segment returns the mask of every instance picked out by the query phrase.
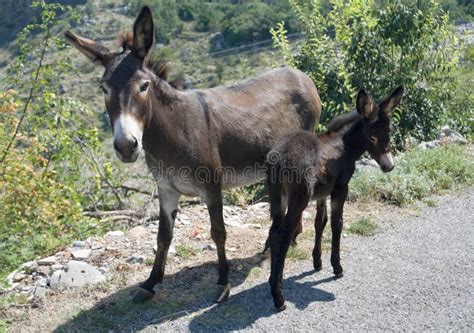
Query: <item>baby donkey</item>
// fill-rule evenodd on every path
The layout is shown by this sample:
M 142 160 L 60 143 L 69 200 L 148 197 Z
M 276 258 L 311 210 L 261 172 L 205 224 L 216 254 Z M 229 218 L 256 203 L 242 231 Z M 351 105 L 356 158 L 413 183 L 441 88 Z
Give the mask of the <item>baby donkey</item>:
M 355 111 L 336 117 L 328 126 L 328 130 L 324 134 L 316 135 L 306 131 L 293 132 L 277 143 L 267 156 L 267 177 L 271 208 L 272 224 L 269 235 L 269 243 L 271 254 L 271 275 L 269 281 L 275 306 L 282 311 L 286 308 L 281 290 L 284 262 L 290 244 L 298 227 L 303 211 L 311 199 L 317 199 L 317 214 L 315 220 L 316 233 L 313 254 L 313 264 L 316 271 L 321 270 L 321 237 L 327 221 L 326 196 L 331 195 L 331 217 L 332 243 L 331 262 L 336 278 L 343 277 L 343 269 L 340 263 L 340 237 L 343 225 L 343 206 L 348 193 L 348 184 L 354 172 L 356 160 L 366 151 L 375 159 L 384 172 L 390 172 L 394 167 L 390 146 L 391 114 L 400 102 L 404 88 L 400 86 L 386 99 L 377 105 L 362 88 L 358 93 Z

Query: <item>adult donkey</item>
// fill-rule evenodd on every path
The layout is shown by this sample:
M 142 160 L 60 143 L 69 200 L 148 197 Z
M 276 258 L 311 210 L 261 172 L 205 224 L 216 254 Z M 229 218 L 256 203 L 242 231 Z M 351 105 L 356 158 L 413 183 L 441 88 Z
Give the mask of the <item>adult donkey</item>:
M 254 183 L 265 178 L 265 172 L 257 172 L 259 167 L 264 165 L 266 155 L 278 138 L 297 129 L 312 130 L 320 115 L 321 107 L 317 90 L 311 79 L 301 72 L 293 69 L 279 69 L 233 86 L 199 90 L 180 91 L 172 87 L 166 80 L 166 74 L 162 67 L 156 68 L 148 56 L 154 45 L 154 26 L 150 8 L 143 7 L 133 26 L 133 34 L 124 43 L 122 53 L 112 53 L 100 43 L 66 32 L 67 40 L 94 62 L 105 66 L 105 72 L 100 82 L 100 86 L 104 93 L 106 106 L 114 132 L 114 149 L 119 159 L 127 163 L 136 161 L 140 151 L 144 150 L 147 164 L 157 182 L 160 201 L 160 216 L 158 238 L 158 249 L 150 276 L 135 293 L 134 300 L 138 302 L 154 297 L 154 285 L 163 281 L 166 258 L 172 235 L 180 195 L 202 196 L 207 204 L 211 222 L 211 236 L 217 247 L 219 276 L 218 280 L 219 292 L 216 302 L 224 301 L 229 295 L 228 275 L 229 267 L 225 252 L 226 233 L 223 216 L 222 189 Z M 233 175 L 225 177 L 223 170 L 233 170 Z

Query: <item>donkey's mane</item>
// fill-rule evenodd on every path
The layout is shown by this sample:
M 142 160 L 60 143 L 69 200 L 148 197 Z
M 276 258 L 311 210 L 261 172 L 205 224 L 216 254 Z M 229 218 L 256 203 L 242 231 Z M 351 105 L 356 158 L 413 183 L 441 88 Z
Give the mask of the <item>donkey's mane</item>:
M 171 70 L 171 64 L 167 61 L 160 58 L 153 54 L 152 54 L 145 59 L 145 65 L 147 65 L 149 69 L 153 71 L 155 75 L 164 80 L 167 81 Z M 133 32 L 128 31 L 118 34 L 117 39 L 119 44 L 122 48 L 122 53 L 132 50 L 133 46 Z
M 340 129 L 346 125 L 351 123 L 356 120 L 360 118 L 360 115 L 356 110 L 349 112 L 338 116 L 331 121 L 327 126 L 327 131 L 332 132 L 336 131 Z

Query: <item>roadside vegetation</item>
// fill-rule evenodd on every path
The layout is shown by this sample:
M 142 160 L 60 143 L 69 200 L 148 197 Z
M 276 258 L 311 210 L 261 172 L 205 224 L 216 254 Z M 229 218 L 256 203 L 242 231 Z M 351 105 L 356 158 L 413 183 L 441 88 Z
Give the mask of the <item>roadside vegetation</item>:
M 357 172 L 351 181 L 349 196 L 351 200 L 379 200 L 398 205 L 406 205 L 432 194 L 440 194 L 449 189 L 474 185 L 474 160 L 472 152 L 458 146 L 448 146 L 439 148 L 426 150 L 417 149 L 407 152 L 397 161 L 395 169 L 386 175 L 378 169 L 370 168 L 363 168 Z
M 457 18 L 472 19 L 472 5 L 460 1 L 418 1 L 415 7 L 412 1 L 346 1 L 338 0 L 304 1 L 184 1 L 160 0 L 153 3 L 159 47 L 157 55 L 176 62 L 177 75 L 190 75 L 195 86 L 205 88 L 255 75 L 261 69 L 284 63 L 300 68 L 311 76 L 320 90 L 324 106 L 322 126 L 334 116 L 350 109 L 358 86 L 364 86 L 376 96 L 384 95 L 396 85 L 402 83 L 407 87 L 407 97 L 396 115 L 396 139 L 398 150 L 403 151 L 409 138 L 431 139 L 439 126 L 447 124 L 472 139 L 474 51 L 472 45 L 459 48 L 451 22 Z M 73 8 L 51 3 L 35 2 L 38 20 L 26 26 L 17 38 L 17 52 L 0 83 L 0 263 L 0 282 L 21 263 L 52 253 L 75 240 L 102 233 L 115 227 L 113 220 L 89 213 L 136 208 L 129 198 L 135 190 L 122 186 L 131 176 L 112 154 L 105 141 L 108 125 L 96 86 L 97 70 L 65 45 L 61 32 L 72 26 L 81 33 L 90 28 L 92 38 L 114 35 L 127 22 L 112 10 L 120 5 L 130 22 L 146 0 L 125 0 L 118 5 L 114 1 L 92 2 Z M 412 150 L 404 153 L 391 175 L 372 170 L 362 170 L 352 179 L 350 196 L 352 200 L 373 199 L 403 205 L 450 188 L 473 184 L 474 168 L 472 154 L 461 147 L 445 147 L 428 151 Z M 271 35 L 278 50 L 239 54 L 217 59 L 207 52 L 268 39 Z M 246 205 L 265 199 L 266 191 L 262 184 L 225 192 L 226 204 Z M 106 20 L 92 16 L 98 6 L 105 6 L 113 15 Z M 182 258 L 194 255 L 192 248 L 182 247 L 175 249 Z M 305 33 L 303 41 L 291 42 L 287 36 L 294 32 Z M 449 17 L 443 10 L 448 4 L 460 12 Z M 84 86 L 70 83 L 73 77 L 84 77 Z M 292 256 L 296 258 L 302 256 L 296 252 Z

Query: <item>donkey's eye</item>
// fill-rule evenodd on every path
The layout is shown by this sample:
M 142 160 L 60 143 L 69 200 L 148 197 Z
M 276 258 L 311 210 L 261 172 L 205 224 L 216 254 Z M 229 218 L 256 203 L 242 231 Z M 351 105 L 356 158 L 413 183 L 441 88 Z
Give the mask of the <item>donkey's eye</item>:
M 99 86 L 101 91 L 102 91 L 104 95 L 107 95 L 108 93 L 107 89 L 103 86 L 101 86 L 103 85 Z
M 369 140 L 372 144 L 376 144 L 377 142 L 377 138 L 375 136 L 371 136 L 369 139 Z
M 140 92 L 144 92 L 147 91 L 147 90 L 149 86 L 149 81 L 148 81 L 144 83 L 140 86 Z

